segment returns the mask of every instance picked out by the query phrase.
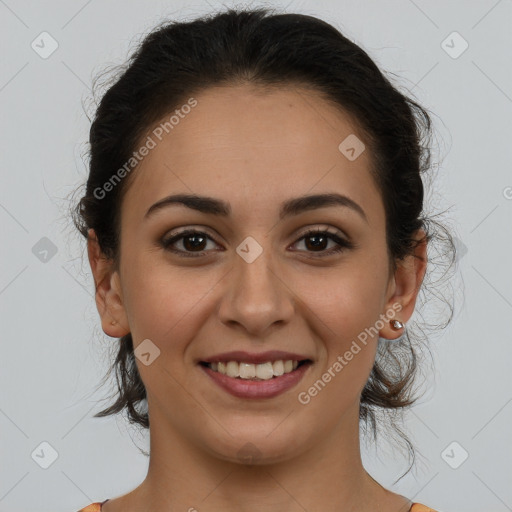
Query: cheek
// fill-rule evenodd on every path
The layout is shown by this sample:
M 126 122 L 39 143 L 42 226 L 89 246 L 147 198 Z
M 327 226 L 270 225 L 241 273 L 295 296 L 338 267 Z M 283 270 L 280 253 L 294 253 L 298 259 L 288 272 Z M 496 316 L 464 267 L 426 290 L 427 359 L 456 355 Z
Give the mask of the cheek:
M 145 340 L 149 339 L 154 345 L 147 345 L 152 361 L 147 365 L 136 357 L 137 368 L 148 393 L 155 400 L 164 400 L 171 396 L 180 405 L 179 410 L 183 412 L 186 407 L 192 407 L 182 389 L 190 389 L 188 370 L 185 364 L 187 350 L 192 340 L 198 336 L 198 331 L 212 312 L 209 308 L 208 293 L 215 285 L 219 278 L 215 280 L 206 272 L 201 276 L 194 277 L 184 269 L 172 268 L 169 264 L 164 265 L 153 263 L 145 267 L 140 267 L 133 264 L 126 273 L 126 284 L 125 305 L 135 350 Z M 137 272 L 138 268 L 145 268 Z
M 374 288 L 366 287 L 360 280 L 351 278 L 343 282 L 326 294 L 318 293 L 309 301 L 311 330 L 316 332 L 320 339 L 321 358 L 319 362 L 318 374 L 308 383 L 309 387 L 302 387 L 297 391 L 299 403 L 308 408 L 309 417 L 322 416 L 326 428 L 335 424 L 342 413 L 353 407 L 357 408 L 361 394 L 367 382 L 375 360 L 378 336 L 373 328 L 381 313 L 379 295 Z
M 325 359 L 322 363 L 322 371 L 330 374 L 324 378 L 335 383 L 329 386 L 342 388 L 344 394 L 352 397 L 360 391 L 366 382 L 374 362 L 378 336 L 373 328 L 380 312 L 378 300 L 357 300 L 346 288 L 347 294 L 342 293 L 334 296 L 329 300 L 322 299 L 315 310 L 318 328 L 322 329 L 322 344 L 325 351 Z M 335 373 L 337 378 L 332 378 Z
M 294 291 L 300 299 L 310 310 L 312 315 L 316 316 L 325 326 L 326 338 L 338 338 L 345 341 L 356 337 L 368 327 L 375 324 L 383 310 L 385 302 L 387 279 L 384 269 L 379 269 L 375 263 L 367 262 L 362 258 L 355 258 L 338 268 L 322 272 L 315 271 L 314 275 L 303 276 L 300 280 L 296 280 Z
M 294 290 L 307 307 L 301 314 L 306 315 L 310 322 L 309 330 L 315 332 L 320 341 L 320 349 L 322 353 L 321 367 L 323 371 L 332 371 L 326 378 L 338 383 L 328 385 L 334 388 L 341 387 L 352 396 L 363 388 L 374 362 L 379 331 L 382 327 L 382 321 L 378 322 L 385 302 L 386 280 L 384 269 L 368 262 L 362 257 L 336 270 L 336 279 L 331 269 L 321 275 L 317 273 L 314 279 L 303 278 Z M 337 360 L 339 365 L 333 366 Z M 331 377 L 334 372 L 336 378 Z M 315 286 L 310 286 L 313 281 Z
M 188 340 L 192 338 L 201 321 L 197 316 L 207 317 L 208 295 L 222 277 L 205 269 L 203 274 L 196 269 L 178 268 L 164 261 L 148 260 L 132 258 L 126 262 L 124 301 L 135 347 L 144 339 L 149 338 L 162 350 L 175 352 L 183 349 Z

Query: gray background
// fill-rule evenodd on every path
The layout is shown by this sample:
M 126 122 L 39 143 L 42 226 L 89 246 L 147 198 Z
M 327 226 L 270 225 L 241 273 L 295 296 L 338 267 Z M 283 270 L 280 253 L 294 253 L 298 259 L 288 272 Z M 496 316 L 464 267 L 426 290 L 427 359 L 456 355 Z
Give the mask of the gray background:
M 107 403 L 99 401 L 111 388 L 96 389 L 108 363 L 108 346 L 117 342 L 102 333 L 93 298 L 93 285 L 82 240 L 74 233 L 67 214 L 69 194 L 85 180 L 89 120 L 85 116 L 92 78 L 108 64 L 125 62 L 131 45 L 165 16 L 189 18 L 222 5 L 213 1 L 193 4 L 167 1 L 46 1 L 0 0 L 0 34 L 3 55 L 0 68 L 1 152 L 0 223 L 1 227 L 0 304 L 1 311 L 0 406 L 0 511 L 72 512 L 87 504 L 126 493 L 144 479 L 148 461 L 136 448 L 148 449 L 148 438 L 127 427 L 122 418 L 96 419 L 91 416 Z M 380 67 L 399 76 L 396 82 L 434 113 L 438 139 L 438 175 L 431 201 L 439 209 L 449 208 L 448 218 L 460 246 L 459 272 L 453 282 L 457 295 L 456 315 L 449 327 L 431 341 L 436 373 L 425 366 L 426 394 L 408 415 L 407 432 L 421 454 L 418 466 L 395 486 L 391 484 L 407 467 L 404 460 L 382 449 L 378 455 L 366 447 L 363 454 L 366 467 L 376 479 L 393 490 L 445 512 L 512 511 L 511 381 L 512 337 L 512 283 L 511 262 L 512 180 L 511 161 L 512 77 L 510 61 L 512 42 L 512 2 L 508 0 L 462 1 L 378 0 L 298 1 L 267 4 L 318 16 L 332 23 L 367 51 Z M 49 51 L 51 41 L 38 36 L 45 30 L 59 44 L 56 51 L 45 59 L 31 47 L 32 41 Z M 470 46 L 459 56 L 465 40 Z M 462 464 L 463 449 L 469 456 Z

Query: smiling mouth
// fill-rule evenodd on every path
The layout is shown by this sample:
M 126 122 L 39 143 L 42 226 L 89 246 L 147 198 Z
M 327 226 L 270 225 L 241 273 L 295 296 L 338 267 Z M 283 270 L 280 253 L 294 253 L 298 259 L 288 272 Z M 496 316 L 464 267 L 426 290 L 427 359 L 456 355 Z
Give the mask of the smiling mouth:
M 258 364 L 239 362 L 235 361 L 217 362 L 210 363 L 202 361 L 199 363 L 215 372 L 229 377 L 241 380 L 259 381 L 270 380 L 292 372 L 301 366 L 312 363 L 310 359 L 300 360 L 282 360 L 270 361 Z

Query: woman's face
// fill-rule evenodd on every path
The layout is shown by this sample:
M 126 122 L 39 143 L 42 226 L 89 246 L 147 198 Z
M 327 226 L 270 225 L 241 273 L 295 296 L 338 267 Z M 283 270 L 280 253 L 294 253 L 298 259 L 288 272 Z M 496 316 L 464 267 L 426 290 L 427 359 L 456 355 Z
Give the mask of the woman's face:
M 118 279 L 113 281 L 121 305 L 119 321 L 132 334 L 139 372 L 146 387 L 151 423 L 168 434 L 224 460 L 240 460 L 252 450 L 262 462 L 285 460 L 340 436 L 342 428 L 353 433 L 357 428 L 360 394 L 368 378 L 376 355 L 377 335 L 394 338 L 388 321 L 378 322 L 396 302 L 396 284 L 388 269 L 383 202 L 370 174 L 370 153 L 352 142 L 355 152 L 340 145 L 347 137 L 360 137 L 350 120 L 314 93 L 286 88 L 264 93 L 249 86 L 213 88 L 196 96 L 197 105 L 160 139 L 150 133 L 156 144 L 135 171 L 121 207 L 121 258 Z M 268 351 L 283 351 L 294 355 L 264 354 L 279 374 L 277 359 L 302 358 L 312 361 L 289 375 L 255 382 L 220 376 L 227 389 L 200 363 L 232 350 L 256 356 Z M 177 194 L 204 196 L 227 205 L 228 214 L 207 213 L 176 202 L 147 210 L 168 196 Z M 338 194 L 345 197 L 344 203 L 294 202 L 295 207 L 282 208 L 293 200 L 321 194 Z M 164 243 L 189 228 L 200 233 L 176 240 L 166 248 Z M 337 244 L 325 231 L 352 245 Z M 304 236 L 308 230 L 318 230 L 323 234 Z M 244 360 L 246 354 L 226 358 Z M 253 367 L 241 364 L 244 373 Z M 352 358 L 344 356 L 352 348 Z

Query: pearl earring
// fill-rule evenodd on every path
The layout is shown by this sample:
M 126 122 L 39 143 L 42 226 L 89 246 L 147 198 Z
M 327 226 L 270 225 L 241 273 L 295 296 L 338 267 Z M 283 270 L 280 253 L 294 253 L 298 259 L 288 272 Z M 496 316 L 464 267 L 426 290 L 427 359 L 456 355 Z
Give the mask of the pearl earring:
M 392 320 L 391 322 L 390 320 L 391 327 L 395 330 L 399 330 L 403 328 L 404 326 L 405 325 L 401 322 L 397 320 Z

